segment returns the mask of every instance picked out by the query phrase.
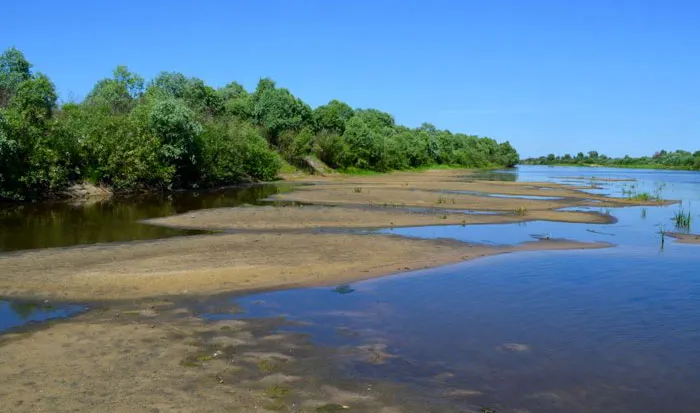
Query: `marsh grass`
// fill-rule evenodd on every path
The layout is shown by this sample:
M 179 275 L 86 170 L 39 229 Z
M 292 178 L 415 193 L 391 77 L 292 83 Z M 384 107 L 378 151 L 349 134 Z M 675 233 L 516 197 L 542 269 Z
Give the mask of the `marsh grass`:
M 514 210 L 515 215 L 522 216 L 523 216 L 527 215 L 528 211 L 526 207 L 522 206 L 521 206 Z
M 689 231 L 691 226 L 692 216 L 690 211 L 686 212 L 681 209 L 676 212 L 672 218 L 675 224 L 676 228 L 685 231 Z
M 642 192 L 644 193 L 639 193 L 634 195 L 630 195 L 628 199 L 639 201 L 644 201 L 646 202 L 651 201 L 659 201 L 660 199 L 658 195 L 653 195 L 646 192 Z
M 353 187 L 353 192 L 356 193 L 362 193 L 363 189 L 362 187 L 355 187 L 354 189 Z

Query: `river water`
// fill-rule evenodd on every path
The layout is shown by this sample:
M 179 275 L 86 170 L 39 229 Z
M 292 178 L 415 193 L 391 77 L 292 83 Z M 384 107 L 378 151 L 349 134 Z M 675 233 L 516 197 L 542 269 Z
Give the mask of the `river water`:
M 480 174 L 477 179 L 560 182 L 585 185 L 593 178 L 636 179 L 632 181 L 592 181 L 601 187 L 591 192 L 622 196 L 644 192 L 683 202 L 667 207 L 636 207 L 607 210 L 619 221 L 608 225 L 532 222 L 521 224 L 427 227 L 377 230 L 398 235 L 427 238 L 442 237 L 489 244 L 511 244 L 543 237 L 610 242 L 617 246 L 600 250 L 514 253 L 331 288 L 306 288 L 230 298 L 215 298 L 217 305 L 201 305 L 209 319 L 283 317 L 300 322 L 285 328 L 305 332 L 316 344 L 337 347 L 371 346 L 383 355 L 372 363 L 364 359 L 336 360 L 342 376 L 367 381 L 391 380 L 407 385 L 414 402 L 424 403 L 426 411 L 463 412 L 489 408 L 499 412 L 700 412 L 700 246 L 678 244 L 660 235 L 661 230 L 674 230 L 673 215 L 680 209 L 691 212 L 695 233 L 700 229 L 700 172 L 525 166 L 509 171 L 498 171 Z M 170 200 L 141 207 L 133 202 L 129 215 L 113 227 L 125 230 L 117 235 L 100 225 L 102 209 L 94 219 L 72 218 L 56 223 L 45 211 L 9 216 L 16 232 L 30 231 L 22 236 L 0 235 L 0 249 L 11 250 L 102 241 L 117 241 L 175 235 L 136 222 L 136 218 L 161 216 L 202 207 L 229 206 L 262 198 L 264 194 L 251 195 L 211 195 L 215 201 L 192 204 Z M 51 233 L 45 222 L 67 234 L 75 227 L 75 238 L 57 242 L 41 239 Z M 99 228 L 86 240 L 77 235 L 89 221 Z M 139 226 L 139 236 L 124 229 L 127 225 Z M 208 307 L 224 311 L 206 313 Z M 24 222 L 30 217 L 38 222 Z

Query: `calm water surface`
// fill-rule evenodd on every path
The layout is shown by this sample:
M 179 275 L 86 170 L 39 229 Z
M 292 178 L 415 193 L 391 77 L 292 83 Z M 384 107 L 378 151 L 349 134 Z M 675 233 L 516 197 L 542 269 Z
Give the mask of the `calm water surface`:
M 361 360 L 337 362 L 346 376 L 367 380 L 393 380 L 410 385 L 412 397 L 425 402 L 433 411 L 458 412 L 486 406 L 504 412 L 700 412 L 700 251 L 700 247 L 677 244 L 667 237 L 662 245 L 660 230 L 674 230 L 672 216 L 679 208 L 692 211 L 696 226 L 700 220 L 700 174 L 691 172 L 578 168 L 522 167 L 515 171 L 488 173 L 483 179 L 585 183 L 575 177 L 636 178 L 637 182 L 595 182 L 601 187 L 590 192 L 629 197 L 629 191 L 657 193 L 664 198 L 683 200 L 681 206 L 617 208 L 609 211 L 619 222 L 607 225 L 557 223 L 537 221 L 523 224 L 456 226 L 388 229 L 380 232 L 423 238 L 447 237 L 476 243 L 513 244 L 544 237 L 615 243 L 617 247 L 600 250 L 519 253 L 492 257 L 456 265 L 378 279 L 335 288 L 303 289 L 268 293 L 229 300 L 231 308 L 244 308 L 244 314 L 220 312 L 206 314 L 210 319 L 284 316 L 305 325 L 293 330 L 306 332 L 319 344 L 342 347 L 372 344 L 393 356 L 380 365 Z
M 643 192 L 681 200 L 683 204 L 664 207 L 634 207 L 609 210 L 619 221 L 609 225 L 552 223 L 539 221 L 516 225 L 481 225 L 388 229 L 380 231 L 397 235 L 426 238 L 447 237 L 474 243 L 511 244 L 543 237 L 610 242 L 618 246 L 601 250 L 516 253 L 332 288 L 299 289 L 232 298 L 217 298 L 214 313 L 210 302 L 201 306 L 207 318 L 251 318 L 284 316 L 299 322 L 294 330 L 305 332 L 318 344 L 339 347 L 373 345 L 392 356 L 379 365 L 359 358 L 336 360 L 343 377 L 365 380 L 389 380 L 404 383 L 412 390 L 409 396 L 425 403 L 427 411 L 462 412 L 487 407 L 503 412 L 700 412 L 700 246 L 680 245 L 667 238 L 662 245 L 660 230 L 673 230 L 672 216 L 677 210 L 691 211 L 695 233 L 700 229 L 700 174 L 692 172 L 533 166 L 479 174 L 478 179 L 493 180 L 565 182 L 578 185 L 589 183 L 590 178 L 638 179 L 634 182 L 594 181 L 599 187 L 590 191 L 622 197 Z M 3 233 L 0 237 L 0 248 L 7 250 L 76 243 L 132 239 L 115 229 L 136 224 L 151 237 L 163 236 L 160 228 L 137 224 L 138 219 L 167 215 L 193 209 L 251 203 L 270 194 L 241 199 L 220 194 L 206 202 L 191 204 L 169 200 L 127 208 L 123 219 L 114 206 L 106 207 L 115 224 L 100 222 L 101 210 L 94 211 L 95 221 L 85 218 L 86 212 L 55 213 L 60 219 L 48 218 L 45 212 L 8 214 L 11 218 L 2 218 Z M 42 240 L 48 224 L 71 236 L 57 236 L 61 241 Z
M 202 233 L 203 231 L 182 230 L 143 224 L 140 220 L 175 215 L 198 209 L 228 207 L 238 206 L 244 204 L 258 204 L 265 198 L 284 190 L 288 190 L 290 186 L 266 185 L 231 188 L 196 192 L 192 191 L 159 195 L 137 196 L 126 198 L 117 198 L 106 201 L 89 204 L 71 204 L 63 202 L 28 204 L 0 204 L 0 251 L 10 251 L 39 248 L 59 247 L 106 242 L 119 242 L 161 238 Z

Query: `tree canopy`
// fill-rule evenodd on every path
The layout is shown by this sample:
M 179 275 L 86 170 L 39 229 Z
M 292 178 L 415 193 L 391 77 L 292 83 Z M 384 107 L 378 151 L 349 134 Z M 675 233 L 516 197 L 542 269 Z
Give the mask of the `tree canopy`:
M 518 152 L 507 142 L 499 143 L 492 139 L 441 130 L 427 123 L 415 128 L 398 125 L 391 114 L 372 108 L 355 108 L 337 99 L 314 109 L 287 89 L 278 86 L 272 79 L 262 77 L 252 93 L 235 81 L 216 89 L 197 78 L 165 70 L 148 82 L 125 66 L 117 66 L 110 77 L 98 80 L 82 102 L 58 105 L 55 87 L 47 76 L 32 71 L 32 66 L 18 49 L 10 48 L 0 55 L 0 199 L 11 200 L 35 199 L 58 194 L 73 182 L 89 181 L 123 191 L 205 187 L 248 181 L 275 179 L 284 161 L 303 168 L 307 157 L 316 157 L 334 168 L 357 168 L 381 171 L 444 164 L 467 167 L 513 166 L 519 162 Z
M 651 156 L 631 157 L 628 155 L 619 158 L 609 157 L 596 151 L 589 151 L 586 156 L 582 151 L 575 156 L 568 154 L 561 156 L 553 154 L 536 158 L 529 158 L 522 161 L 523 164 L 535 165 L 568 165 L 591 166 L 629 167 L 644 168 L 669 169 L 700 170 L 700 150 L 693 153 L 683 150 L 670 151 L 660 150 Z

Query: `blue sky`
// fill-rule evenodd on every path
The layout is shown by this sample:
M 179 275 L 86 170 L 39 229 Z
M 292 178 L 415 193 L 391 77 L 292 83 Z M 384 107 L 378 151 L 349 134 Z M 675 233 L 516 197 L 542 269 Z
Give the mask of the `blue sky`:
M 595 150 L 611 155 L 644 155 L 661 148 L 700 150 L 700 1 L 600 0 L 363 1 L 152 1 L 62 1 L 33 3 L 31 9 L 25 2 L 9 1 L 2 6 L 3 22 L 0 26 L 0 49 L 15 46 L 22 50 L 38 70 L 51 76 L 63 99 L 82 98 L 98 79 L 109 76 L 115 65 L 124 64 L 148 79 L 162 70 L 179 71 L 218 87 L 235 80 L 252 90 L 260 77 L 269 76 L 315 107 L 337 97 L 355 107 L 374 107 L 392 113 L 400 123 L 415 127 L 426 120 L 441 128 L 510 140 L 523 156 Z

